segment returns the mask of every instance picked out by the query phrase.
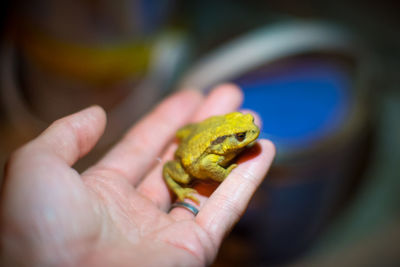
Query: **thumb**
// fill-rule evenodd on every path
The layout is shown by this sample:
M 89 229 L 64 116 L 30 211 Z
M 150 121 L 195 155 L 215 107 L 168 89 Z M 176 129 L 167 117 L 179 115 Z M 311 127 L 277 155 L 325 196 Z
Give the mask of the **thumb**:
M 67 116 L 56 121 L 49 126 L 42 134 L 32 141 L 25 147 L 28 148 L 34 149 L 38 152 L 51 153 L 65 161 L 70 166 L 76 162 L 81 157 L 88 153 L 97 142 L 104 130 L 106 122 L 106 118 L 104 110 L 98 106 L 92 106 L 74 114 Z

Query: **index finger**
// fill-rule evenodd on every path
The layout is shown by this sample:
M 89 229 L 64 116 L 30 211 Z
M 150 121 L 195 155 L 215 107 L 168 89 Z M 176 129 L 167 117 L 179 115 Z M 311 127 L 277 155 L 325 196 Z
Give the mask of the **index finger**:
M 205 119 L 211 116 L 217 115 L 221 115 L 235 110 L 239 107 L 243 100 L 243 94 L 239 87 L 233 84 L 225 83 L 227 84 L 222 84 L 218 86 L 209 94 L 208 99 L 207 105 L 205 105 L 196 112 L 193 118 L 194 121 L 200 121 Z
M 269 140 L 260 140 L 257 146 L 253 147 L 251 153 L 246 155 L 251 158 L 240 164 L 231 173 L 218 187 L 206 202 L 194 220 L 208 233 L 216 247 L 219 247 L 221 241 L 243 214 L 248 204 L 250 199 L 264 178 L 273 160 L 275 153 L 274 145 Z

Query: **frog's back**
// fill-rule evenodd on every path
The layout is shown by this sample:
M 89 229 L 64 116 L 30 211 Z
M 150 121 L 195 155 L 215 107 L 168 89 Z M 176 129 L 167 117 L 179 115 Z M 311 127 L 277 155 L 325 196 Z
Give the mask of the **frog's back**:
M 177 132 L 177 136 L 180 140 L 179 146 L 175 153 L 176 157 L 180 158 L 183 165 L 186 168 L 190 166 L 198 160 L 211 144 L 211 142 L 217 138 L 218 134 L 218 129 L 223 127 L 224 116 L 215 116 L 210 118 L 209 118 L 202 122 L 194 124 L 191 124 L 182 128 Z

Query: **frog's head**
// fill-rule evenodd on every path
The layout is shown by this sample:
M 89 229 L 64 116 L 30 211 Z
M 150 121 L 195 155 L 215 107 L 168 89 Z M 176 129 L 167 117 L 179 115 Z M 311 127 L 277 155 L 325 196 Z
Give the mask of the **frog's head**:
M 239 112 L 234 112 L 228 114 L 224 116 L 224 120 L 216 129 L 215 135 L 216 137 L 211 143 L 210 148 L 210 152 L 221 155 L 238 152 L 247 146 L 254 144 L 255 141 L 259 135 L 260 131 L 257 125 L 254 124 L 254 117 L 250 114 L 243 114 Z

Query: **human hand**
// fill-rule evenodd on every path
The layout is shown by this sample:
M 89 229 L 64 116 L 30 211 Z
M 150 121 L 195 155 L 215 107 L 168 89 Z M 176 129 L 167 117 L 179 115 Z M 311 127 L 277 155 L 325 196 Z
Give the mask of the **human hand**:
M 240 91 L 232 85 L 224 85 L 216 89 L 206 98 L 193 91 L 181 91 L 166 99 L 134 127 L 96 164 L 81 174 L 70 168 L 76 161 L 90 151 L 102 134 L 106 121 L 104 111 L 98 107 L 92 107 L 56 121 L 38 137 L 22 147 L 12 155 L 7 165 L 1 197 L 0 238 L 2 267 L 19 265 L 40 266 L 56 265 L 65 266 L 201 266 L 212 263 L 224 237 L 238 220 L 245 209 L 249 200 L 269 168 L 275 152 L 272 144 L 265 140 L 258 141 L 258 146 L 241 157 L 241 162 L 210 196 L 200 196 L 199 212 L 197 216 L 184 209 L 176 208 L 168 212 L 171 205 L 171 197 L 162 177 L 162 164 L 171 159 L 176 145 L 169 145 L 177 129 L 188 122 L 201 120 L 212 115 L 225 113 L 235 110 L 243 99 Z

